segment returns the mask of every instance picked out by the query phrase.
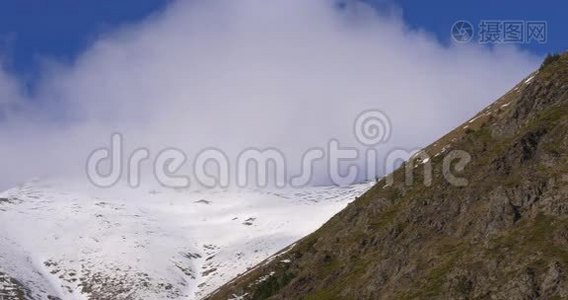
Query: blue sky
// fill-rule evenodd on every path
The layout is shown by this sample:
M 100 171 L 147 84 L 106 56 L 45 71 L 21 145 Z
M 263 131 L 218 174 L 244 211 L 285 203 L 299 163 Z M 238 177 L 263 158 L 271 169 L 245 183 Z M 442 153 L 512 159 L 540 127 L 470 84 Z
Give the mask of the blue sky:
M 124 0 L 116 1 L 112 0 L 90 1 L 59 0 L 51 1 L 22 0 L 6 0 L 0 2 L 0 52 L 6 61 L 7 69 L 22 79 L 31 80 L 37 75 L 42 57 L 54 58 L 61 61 L 71 61 L 94 41 L 98 36 L 114 29 L 118 26 L 139 21 L 160 11 L 171 1 L 165 0 Z
M 448 42 L 450 38 L 449 32 L 451 27 L 456 20 L 467 20 L 477 27 L 482 20 L 510 20 L 533 21 L 547 21 L 547 41 L 543 44 L 535 42 L 519 44 L 519 46 L 532 52 L 541 55 L 551 52 L 565 51 L 568 46 L 568 25 L 566 19 L 566 13 L 568 5 L 565 1 L 531 1 L 527 0 L 507 1 L 493 1 L 489 0 L 471 1 L 436 1 L 437 5 L 433 5 L 431 1 L 399 0 L 395 2 L 402 8 L 405 21 L 413 28 L 422 28 L 435 34 L 441 41 Z
M 134 23 L 162 10 L 171 1 L 165 0 L 78 1 L 66 0 L 41 1 L 33 0 L 5 0 L 0 2 L 0 53 L 3 57 L 8 71 L 27 82 L 32 82 L 37 76 L 43 57 L 65 62 L 71 61 L 99 36 L 123 24 Z M 497 20 L 543 20 L 548 22 L 548 40 L 544 45 L 535 42 L 517 45 L 536 54 L 541 55 L 551 52 L 563 51 L 567 46 L 568 27 L 566 23 L 565 13 L 568 5 L 562 1 L 549 1 L 549 5 L 542 2 L 524 0 L 520 1 L 437 1 L 435 6 L 429 1 L 398 0 L 394 3 L 402 10 L 403 17 L 408 26 L 425 30 L 432 33 L 443 43 L 450 43 L 450 28 L 455 21 L 461 19 L 470 21 L 476 28 L 482 19 Z M 369 0 L 382 9 L 386 6 L 382 0 Z

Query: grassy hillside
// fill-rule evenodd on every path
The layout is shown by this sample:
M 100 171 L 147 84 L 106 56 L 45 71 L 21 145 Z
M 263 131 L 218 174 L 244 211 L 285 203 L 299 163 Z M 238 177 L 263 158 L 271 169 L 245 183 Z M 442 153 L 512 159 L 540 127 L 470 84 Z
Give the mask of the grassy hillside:
M 246 299 L 535 299 L 568 299 L 568 117 L 568 54 L 548 60 L 541 68 L 475 117 L 425 149 L 432 158 L 433 175 L 432 185 L 426 186 L 422 181 L 424 164 L 413 161 L 414 183 L 405 184 L 405 166 L 394 172 L 394 184 L 388 185 L 384 179 L 318 230 L 278 256 L 231 282 L 212 295 L 210 299 L 223 299 L 244 295 Z M 468 151 L 472 160 L 462 171 L 454 173 L 469 180 L 466 186 L 451 185 L 444 179 L 442 165 L 445 154 L 457 149 Z

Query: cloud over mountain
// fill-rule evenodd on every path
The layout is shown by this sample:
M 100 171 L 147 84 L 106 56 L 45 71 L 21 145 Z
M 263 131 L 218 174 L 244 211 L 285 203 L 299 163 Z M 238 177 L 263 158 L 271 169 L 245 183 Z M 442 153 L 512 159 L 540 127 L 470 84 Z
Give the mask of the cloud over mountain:
M 0 73 L 0 164 L 5 171 L 0 177 L 0 187 L 6 187 L 34 176 L 69 176 L 84 178 L 85 159 L 93 149 L 107 145 L 112 132 L 121 132 L 125 139 L 126 153 L 136 147 L 148 147 L 153 156 L 166 147 L 182 148 L 191 157 L 204 148 L 215 147 L 224 150 L 231 159 L 247 147 L 275 147 L 285 153 L 292 174 L 299 167 L 302 152 L 313 147 L 326 147 L 329 138 L 337 138 L 342 145 L 363 148 L 353 137 L 353 121 L 360 112 L 367 109 L 379 109 L 390 117 L 393 130 L 389 143 L 381 146 L 381 154 L 393 148 L 410 149 L 423 146 L 469 117 L 496 98 L 536 66 L 540 59 L 510 46 L 488 48 L 477 45 L 444 45 L 426 32 L 407 28 L 398 14 L 378 13 L 366 5 L 354 2 L 340 8 L 332 1 L 277 0 L 268 2 L 257 0 L 174 1 L 167 10 L 141 23 L 117 29 L 111 34 L 102 36 L 72 64 L 51 63 L 45 68 L 37 92 L 31 95 L 21 92 L 15 79 L 5 72 Z M 320 164 L 315 182 L 326 182 L 324 168 Z

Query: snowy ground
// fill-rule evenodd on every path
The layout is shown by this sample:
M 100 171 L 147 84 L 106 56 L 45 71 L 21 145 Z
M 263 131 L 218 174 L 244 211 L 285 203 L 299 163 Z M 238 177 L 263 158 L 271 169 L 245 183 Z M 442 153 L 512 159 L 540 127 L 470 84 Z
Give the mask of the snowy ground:
M 104 190 L 86 189 L 68 184 L 36 182 L 11 189 L 0 194 L 0 296 L 9 299 L 9 295 L 26 295 L 34 299 L 46 299 L 51 296 L 67 299 L 198 299 L 239 274 L 316 229 L 356 197 L 369 188 L 369 183 L 345 187 L 311 187 L 302 189 L 181 191 L 144 189 Z

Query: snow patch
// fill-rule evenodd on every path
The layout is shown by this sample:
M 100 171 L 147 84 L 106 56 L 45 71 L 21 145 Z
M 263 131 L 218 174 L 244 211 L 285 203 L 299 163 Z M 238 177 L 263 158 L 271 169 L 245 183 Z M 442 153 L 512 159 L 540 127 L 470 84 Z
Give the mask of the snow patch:
M 45 298 L 49 295 L 65 299 L 108 298 L 165 299 L 200 299 L 236 276 L 245 272 L 318 228 L 335 214 L 374 184 L 368 183 L 344 187 L 310 187 L 302 189 L 255 190 L 249 189 L 188 191 L 127 189 L 93 190 L 70 184 L 46 184 L 39 182 L 14 188 L 0 194 L 0 274 L 4 273 L 22 283 L 37 298 Z M 293 249 L 293 244 L 279 255 Z

